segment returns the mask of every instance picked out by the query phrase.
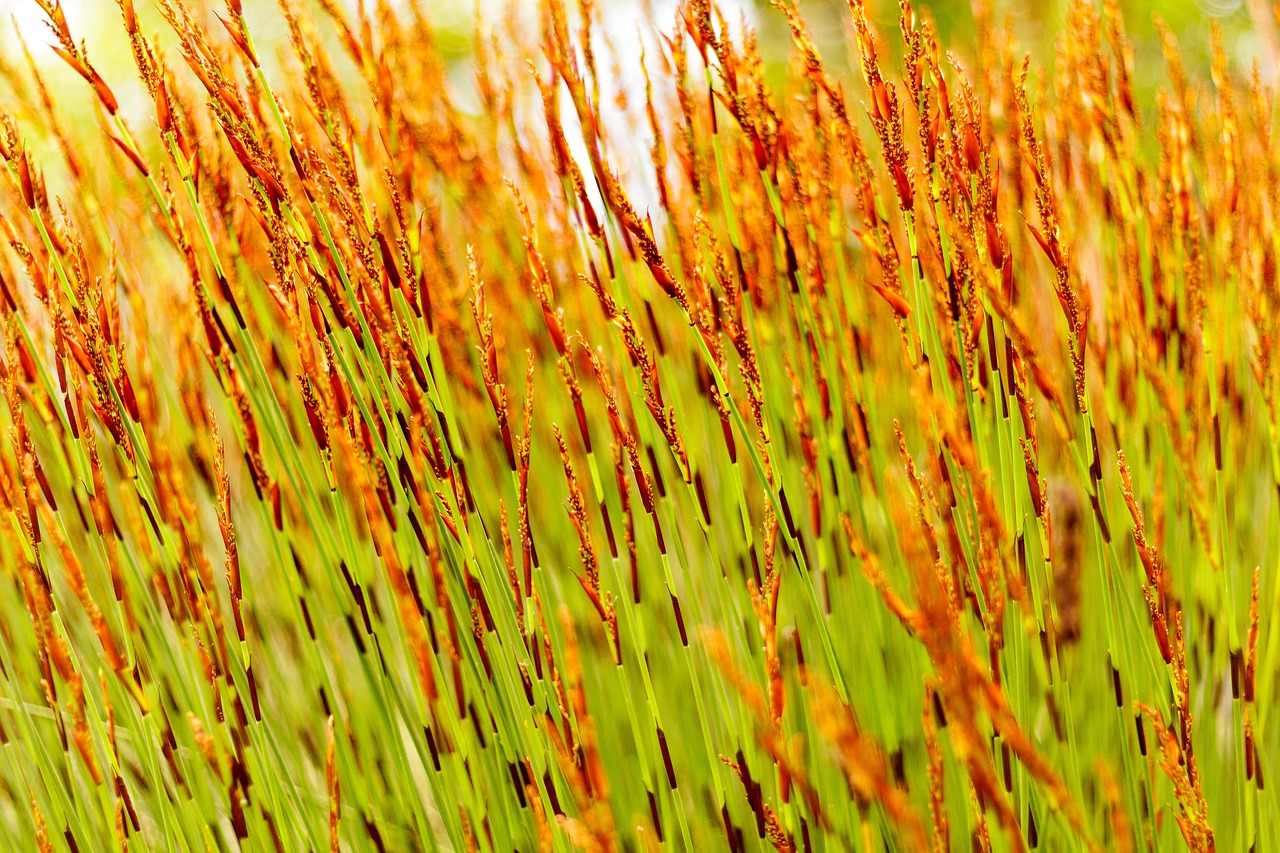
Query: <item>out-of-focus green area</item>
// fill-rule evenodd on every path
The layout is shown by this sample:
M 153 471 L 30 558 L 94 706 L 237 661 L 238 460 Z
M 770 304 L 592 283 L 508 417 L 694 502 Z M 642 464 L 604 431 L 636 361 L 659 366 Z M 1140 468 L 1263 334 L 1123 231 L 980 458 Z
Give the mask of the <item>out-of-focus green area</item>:
M 1277 17 L 1267 0 L 1121 0 L 1127 31 L 1134 44 L 1134 80 L 1139 103 L 1149 108 L 1159 87 L 1167 83 L 1155 20 L 1161 19 L 1178 40 L 1183 63 L 1193 78 L 1208 75 L 1210 26 L 1216 22 L 1222 31 L 1225 51 L 1236 68 L 1247 75 L 1256 61 L 1265 80 L 1274 77 L 1279 59 L 1267 46 L 1276 43 Z M 121 26 L 117 5 L 109 0 L 62 0 L 76 32 L 84 33 L 92 57 L 114 86 L 123 85 L 126 95 L 136 75 L 125 39 L 112 37 Z M 419 4 L 428 12 L 440 52 L 455 65 L 459 80 L 467 79 L 477 11 L 492 16 L 511 6 L 525 12 L 538 0 L 434 0 Z M 1042 67 L 1044 55 L 1057 51 L 1068 0 L 1018 0 L 988 3 L 994 21 L 1011 23 L 1021 50 L 1031 53 Z M 831 67 L 849 67 L 847 0 L 799 0 L 800 8 Z M 963 0 L 926 0 L 916 8 L 934 19 L 943 44 L 965 62 L 976 45 L 974 4 Z M 760 41 L 779 76 L 790 42 L 784 19 L 763 0 L 734 0 L 720 4 L 733 15 L 732 9 L 759 33 Z M 669 30 L 676 4 L 669 0 L 622 0 L 598 4 L 611 28 L 621 35 L 632 32 L 639 21 L 656 20 Z M 11 0 L 10 15 L 16 26 L 0 27 L 0 41 L 10 58 L 20 32 L 35 49 L 50 41 L 35 0 Z M 285 47 L 286 32 L 276 0 L 244 0 L 245 13 L 260 42 Z M 89 98 L 83 86 L 74 85 L 75 75 L 46 50 L 35 50 L 60 95 Z M 866 5 L 882 34 L 896 31 L 899 9 L 894 0 L 876 0 Z M 156 3 L 140 2 L 137 10 L 164 45 L 170 42 Z M 403 0 L 389 0 L 393 10 L 406 5 Z M 268 60 L 279 50 L 267 49 Z M 215 11 L 221 3 L 208 4 Z
M 1161 21 L 1177 40 L 1182 61 L 1191 79 L 1209 79 L 1211 27 L 1216 23 L 1221 30 L 1224 50 L 1235 69 L 1247 77 L 1256 61 L 1263 80 L 1275 79 L 1280 59 L 1268 46 L 1277 44 L 1277 14 L 1266 0 L 1119 0 L 1128 36 L 1133 43 L 1135 97 L 1144 112 L 1153 109 L 1157 90 L 1169 84 L 1156 21 Z M 1034 67 L 1047 68 L 1046 58 L 1057 53 L 1069 4 L 1066 0 L 1020 0 L 1016 2 L 952 0 L 916 0 L 915 8 L 934 19 L 942 45 L 967 66 L 975 65 L 975 7 L 987 6 L 995 24 L 1009 23 L 1017 38 L 1018 51 L 1032 54 Z M 851 57 L 847 39 L 849 15 L 846 0 L 800 0 L 800 5 L 827 61 Z M 774 56 L 783 56 L 789 37 L 784 21 L 766 9 L 757 19 L 763 41 Z M 900 10 L 896 0 L 876 0 L 867 4 L 881 35 L 896 35 Z

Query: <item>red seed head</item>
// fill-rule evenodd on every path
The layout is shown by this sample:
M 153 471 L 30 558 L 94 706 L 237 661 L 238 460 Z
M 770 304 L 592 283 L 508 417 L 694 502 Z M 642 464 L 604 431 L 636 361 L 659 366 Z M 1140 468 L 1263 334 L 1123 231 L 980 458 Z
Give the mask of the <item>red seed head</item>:
M 21 149 L 17 157 L 17 164 L 20 187 L 23 199 L 29 209 L 34 209 L 36 205 L 35 196 L 27 151 Z
M 975 173 L 979 170 L 981 153 L 980 144 L 972 125 L 965 125 L 963 139 L 963 153 L 967 168 L 971 173 Z

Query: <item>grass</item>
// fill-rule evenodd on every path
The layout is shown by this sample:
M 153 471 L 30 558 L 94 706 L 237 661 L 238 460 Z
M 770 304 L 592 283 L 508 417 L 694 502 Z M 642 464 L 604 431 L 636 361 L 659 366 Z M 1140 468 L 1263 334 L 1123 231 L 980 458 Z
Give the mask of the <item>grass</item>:
M 1168 35 L 1163 69 L 1136 69 L 1117 7 L 1071 3 L 1055 55 L 1023 55 L 995 12 L 977 9 L 978 45 L 938 45 L 932 21 L 902 0 L 900 32 L 874 32 L 860 0 L 847 11 L 852 78 L 819 52 L 790 0 L 769 9 L 793 34 L 783 87 L 770 90 L 754 35 L 729 27 L 707 0 L 683 3 L 675 22 L 642 21 L 645 88 L 612 92 L 614 53 L 593 4 L 546 0 L 532 17 L 482 18 L 474 45 L 479 107 L 459 106 L 425 11 L 279 3 L 290 41 L 267 67 L 237 0 L 215 15 L 159 0 L 167 35 L 151 35 L 128 0 L 104 40 L 128 40 L 147 99 L 146 115 L 124 109 L 54 0 L 34 0 L 47 13 L 54 50 L 95 100 L 87 112 L 51 97 L 38 46 L 5 61 L 0 141 L 2 348 L 0 687 L 0 832 L 6 848 L 51 851 L 1090 850 L 1268 850 L 1280 831 L 1272 774 L 1280 592 L 1280 441 L 1274 80 L 1232 66 L 1214 33 L 1211 78 L 1190 80 Z M 1134 102 L 1136 73 L 1167 81 L 1148 111 Z

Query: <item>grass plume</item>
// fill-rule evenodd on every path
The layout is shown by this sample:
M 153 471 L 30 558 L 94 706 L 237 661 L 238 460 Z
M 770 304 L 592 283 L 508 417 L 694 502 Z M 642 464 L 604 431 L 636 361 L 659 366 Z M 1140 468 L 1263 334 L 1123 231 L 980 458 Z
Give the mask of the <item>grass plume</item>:
M 766 11 L 791 39 L 779 66 L 711 0 L 683 0 L 673 21 L 638 20 L 645 55 L 630 87 L 595 2 L 546 0 L 475 18 L 475 98 L 460 97 L 424 3 L 278 2 L 284 40 L 268 58 L 238 0 L 212 11 L 183 0 L 157 0 L 159 36 L 133 0 L 117 0 L 117 25 L 86 44 L 56 0 L 38 0 L 53 40 L 0 61 L 0 505 L 0 833 L 7 849 L 439 851 L 1260 850 L 1280 834 L 1278 803 L 1266 780 L 1280 734 L 1270 717 L 1280 653 L 1280 399 L 1276 81 L 1232 65 L 1214 29 L 1206 80 L 1161 28 L 1161 62 L 1140 70 L 1117 3 L 1069 2 L 1055 53 L 1024 54 L 995 10 L 975 3 L 976 44 L 942 45 L 930 15 L 899 0 L 899 27 L 881 32 L 862 0 L 848 0 L 846 56 L 825 57 L 794 0 Z M 128 47 L 143 108 L 87 52 L 109 39 Z M 72 69 L 87 109 L 51 96 L 43 50 Z M 1166 81 L 1149 105 L 1134 92 L 1137 73 Z

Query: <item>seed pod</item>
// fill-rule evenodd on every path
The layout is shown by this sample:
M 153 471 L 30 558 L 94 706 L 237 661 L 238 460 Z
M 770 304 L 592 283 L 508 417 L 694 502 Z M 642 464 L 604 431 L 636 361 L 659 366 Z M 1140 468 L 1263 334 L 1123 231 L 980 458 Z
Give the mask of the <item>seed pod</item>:
M 108 84 L 98 75 L 96 71 L 91 71 L 92 76 L 89 78 L 100 101 L 109 114 L 114 116 L 118 110 L 118 102 Z
M 1003 269 L 1005 258 L 1003 239 L 998 227 L 992 220 L 986 220 L 985 225 L 986 239 L 988 252 L 993 266 Z
M 108 134 L 108 137 L 117 147 L 134 165 L 145 179 L 150 176 L 150 171 L 141 157 L 132 147 L 116 136 Z
M 667 295 L 672 298 L 677 298 L 677 287 L 674 280 L 663 264 L 659 262 L 649 261 L 648 265 L 656 282 Z
M 936 161 L 936 149 L 940 133 L 941 121 L 941 110 L 935 110 L 930 120 L 927 133 L 926 160 L 927 164 L 934 164 Z
M 568 351 L 567 338 L 563 328 L 563 308 L 553 311 L 548 307 L 543 307 L 544 320 L 550 336 L 558 354 L 562 357 L 567 357 Z
M 758 133 L 753 133 L 751 138 L 753 153 L 758 171 L 765 171 L 768 165 L 768 156 L 764 145 Z
M 1040 229 L 1028 222 L 1027 224 L 1032 234 L 1050 261 L 1056 269 L 1062 269 L 1064 265 L 1061 253 L 1056 238 L 1048 238 Z
M 882 79 L 877 79 L 872 87 L 873 101 L 873 110 L 876 118 L 881 121 L 889 121 L 892 115 L 891 108 L 892 105 L 888 90 Z
M 890 164 L 897 191 L 903 211 L 910 212 L 913 206 L 913 193 L 911 180 L 905 168 L 896 161 Z
M 36 203 L 28 154 L 25 149 L 20 149 L 17 156 L 17 165 L 20 187 L 23 199 L 28 208 L 34 210 Z
M 319 409 L 319 404 L 313 388 L 309 380 L 303 376 L 298 376 L 301 385 L 304 405 L 309 424 L 318 447 L 323 451 L 328 447 L 327 429 Z
M 286 195 L 283 187 L 267 167 L 251 160 L 246 164 L 250 170 L 262 183 L 269 199 L 273 202 L 285 201 Z
M 172 130 L 172 118 L 167 87 L 162 80 L 157 87 L 155 97 L 157 116 L 157 122 L 162 135 L 167 134 Z M 228 139 L 234 150 L 238 142 L 234 136 L 229 136 Z
M 871 287 L 886 301 L 897 316 L 903 319 L 907 318 L 911 312 L 910 305 L 902 296 L 895 292 L 877 284 L 871 282 Z
M 126 410 L 132 420 L 136 423 L 141 423 L 141 416 L 133 386 L 127 371 L 121 370 L 119 382 L 119 390 Z
M 977 173 L 980 167 L 980 146 L 979 141 L 971 125 L 966 124 L 963 134 L 963 153 L 968 171 L 972 173 Z
M 258 67 L 258 59 L 238 28 L 234 26 L 220 15 L 215 15 L 226 30 L 234 43 L 252 66 Z M 235 17 L 239 20 L 243 20 L 242 14 L 239 8 L 241 0 L 230 0 Z

